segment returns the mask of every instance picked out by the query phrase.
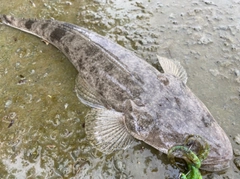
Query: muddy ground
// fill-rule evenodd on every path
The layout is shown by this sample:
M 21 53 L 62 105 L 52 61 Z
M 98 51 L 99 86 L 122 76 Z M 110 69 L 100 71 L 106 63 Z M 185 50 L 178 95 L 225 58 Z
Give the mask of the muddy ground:
M 53 47 L 30 35 L 1 25 L 0 30 L 0 178 L 149 178 L 164 179 L 177 178 L 179 170 L 170 164 L 166 156 L 141 142 L 137 141 L 128 150 L 116 152 L 110 155 L 105 155 L 95 150 L 86 139 L 84 129 L 84 117 L 90 109 L 78 101 L 74 92 L 74 82 L 77 72 L 62 53 Z M 188 73 L 188 85 L 197 96 L 204 102 L 218 122 L 226 132 L 229 137 L 236 152 L 234 160 L 239 161 L 240 157 L 237 153 L 240 149 L 238 135 L 240 135 L 240 7 L 240 0 L 184 0 L 180 1 L 136 0 L 81 0 L 77 1 L 45 0 L 22 0 L 6 1 L 0 0 L 1 6 L 0 14 L 10 14 L 18 17 L 54 19 L 70 22 L 89 29 L 109 38 L 128 49 L 132 50 L 157 68 L 160 68 L 155 54 L 180 61 Z M 240 178 L 240 170 L 232 161 L 230 169 L 225 173 L 205 173 L 203 178 L 226 179 L 235 179 Z

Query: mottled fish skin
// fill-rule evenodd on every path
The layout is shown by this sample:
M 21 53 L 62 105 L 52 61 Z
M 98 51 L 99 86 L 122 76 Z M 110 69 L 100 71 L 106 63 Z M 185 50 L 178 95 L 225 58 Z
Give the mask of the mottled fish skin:
M 188 135 L 199 135 L 206 139 L 210 146 L 210 152 L 207 159 L 203 161 L 201 168 L 212 171 L 217 171 L 225 169 L 229 167 L 229 162 L 232 158 L 232 149 L 231 144 L 226 134 L 217 123 L 203 103 L 198 99 L 184 83 L 172 75 L 160 72 L 143 60 L 131 52 L 117 44 L 97 34 L 83 28 L 68 23 L 52 20 L 40 20 L 18 19 L 11 16 L 2 15 L 0 18 L 2 23 L 32 34 L 37 36 L 49 42 L 55 46 L 65 54 L 78 71 L 80 75 L 85 81 L 97 94 L 99 103 L 106 108 L 124 113 L 125 119 L 125 124 L 129 133 L 136 138 L 143 141 L 166 154 L 170 147 L 179 143 L 183 143 Z

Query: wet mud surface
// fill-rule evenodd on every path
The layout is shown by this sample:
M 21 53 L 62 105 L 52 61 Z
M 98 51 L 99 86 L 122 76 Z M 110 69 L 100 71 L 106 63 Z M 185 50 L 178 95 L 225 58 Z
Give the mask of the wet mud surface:
M 77 72 L 62 53 L 50 45 L 47 45 L 37 38 L 19 31 L 0 25 L 0 178 L 156 178 L 177 178 L 179 170 L 170 164 L 166 156 L 141 142 L 137 141 L 128 150 L 116 152 L 110 155 L 105 155 L 95 150 L 86 139 L 84 129 L 84 117 L 90 109 L 79 102 L 74 92 L 74 82 Z M 206 105 L 230 138 L 234 149 L 234 157 L 229 170 L 225 173 L 205 173 L 203 178 L 230 179 L 240 178 L 240 161 L 240 71 L 240 1 L 236 0 L 210 0 L 182 1 L 132 0 L 101 0 L 79 1 L 43 0 L 39 1 L 19 0 L 20 1 L 1 2 L 1 14 L 10 14 L 18 17 L 54 19 L 70 22 L 87 28 L 109 38 L 135 53 L 159 69 L 156 54 L 180 61 L 188 73 L 188 85 L 192 90 Z

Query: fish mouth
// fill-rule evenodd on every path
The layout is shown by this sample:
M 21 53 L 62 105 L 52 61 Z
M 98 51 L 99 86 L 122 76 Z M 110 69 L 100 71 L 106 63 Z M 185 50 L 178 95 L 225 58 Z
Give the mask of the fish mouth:
M 212 171 L 217 172 L 225 172 L 230 166 L 230 161 L 222 160 L 213 160 L 215 161 L 210 162 L 212 161 L 203 161 L 201 166 L 200 169 L 207 171 L 214 172 Z

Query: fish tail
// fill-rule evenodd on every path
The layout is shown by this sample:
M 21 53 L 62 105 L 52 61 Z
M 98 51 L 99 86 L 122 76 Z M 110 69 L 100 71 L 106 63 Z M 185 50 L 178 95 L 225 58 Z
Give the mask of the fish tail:
M 28 33 L 43 39 L 54 45 L 55 45 L 48 36 L 51 34 L 53 28 L 55 28 L 53 23 L 52 26 L 49 26 L 50 22 L 51 24 L 51 20 L 38 20 L 34 19 L 16 18 L 15 17 L 8 15 L 0 15 L 0 23 L 1 23 L 14 28 Z M 52 28 L 50 29 L 49 27 L 50 27 Z M 56 24 L 55 25 L 56 27 Z
M 33 23 L 37 21 L 35 20 L 33 20 L 21 18 L 16 18 L 12 16 L 8 15 L 0 15 L 0 21 L 1 23 L 14 28 L 19 29 L 23 31 L 29 32 Z

